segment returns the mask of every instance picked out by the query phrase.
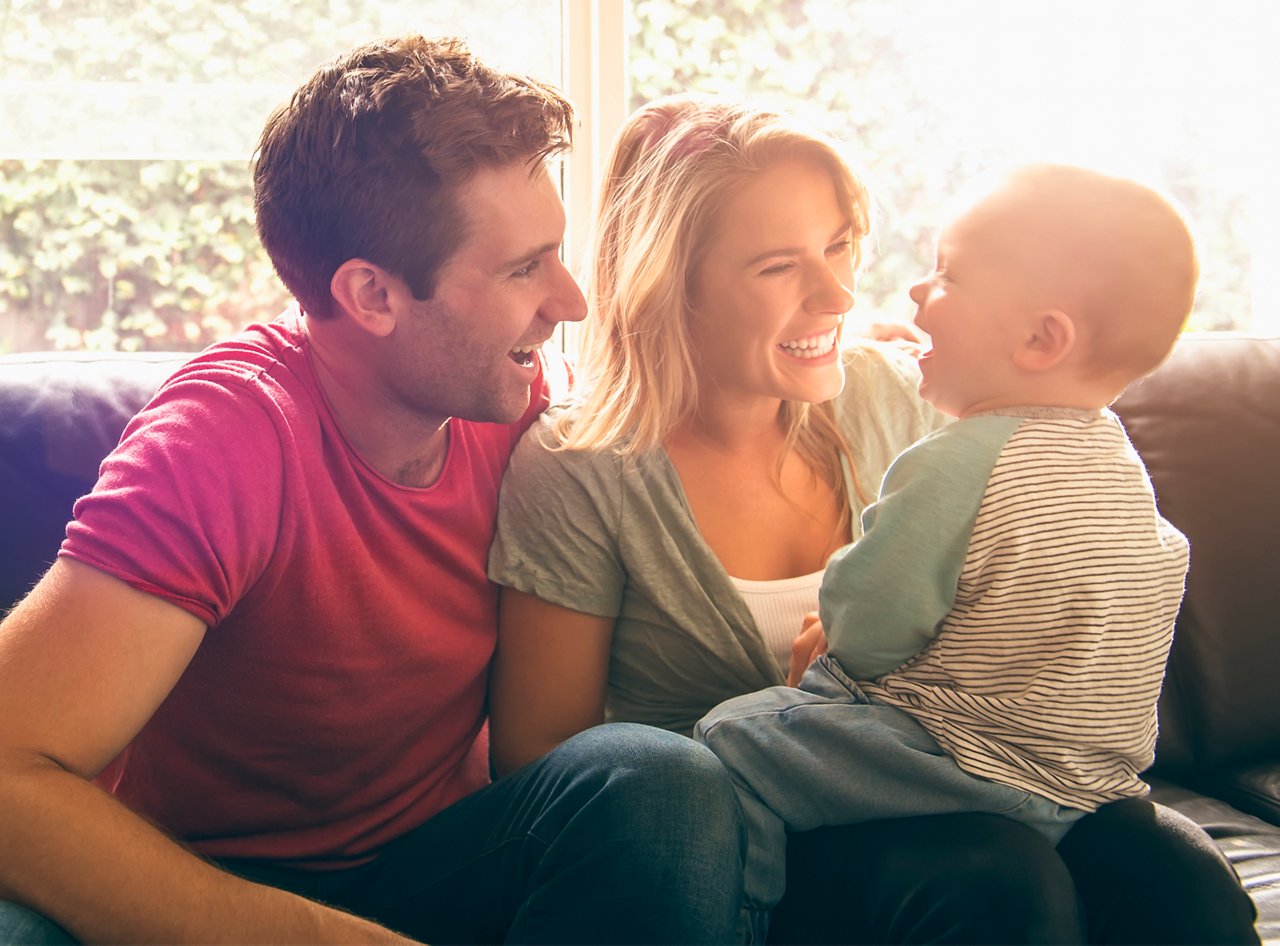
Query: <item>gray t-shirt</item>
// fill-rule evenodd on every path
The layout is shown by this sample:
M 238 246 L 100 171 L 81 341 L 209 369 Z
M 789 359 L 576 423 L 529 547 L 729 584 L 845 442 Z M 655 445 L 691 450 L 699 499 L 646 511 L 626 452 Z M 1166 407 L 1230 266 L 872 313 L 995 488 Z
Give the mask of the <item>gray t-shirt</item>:
M 709 709 L 728 698 L 784 682 L 778 666 L 736 587 L 698 531 L 675 469 L 662 448 L 626 460 L 615 451 L 551 450 L 550 421 L 568 408 L 553 408 L 527 432 L 513 454 L 501 491 L 497 529 L 489 564 L 490 579 L 568 609 L 615 619 L 606 700 L 606 719 L 647 723 L 686 734 Z M 893 346 L 865 343 L 845 353 L 847 381 L 837 401 L 837 418 L 850 445 L 862 491 L 872 499 L 891 461 L 911 443 L 945 423 L 945 418 L 918 397 L 915 361 Z M 861 504 L 851 487 L 853 536 L 859 535 Z

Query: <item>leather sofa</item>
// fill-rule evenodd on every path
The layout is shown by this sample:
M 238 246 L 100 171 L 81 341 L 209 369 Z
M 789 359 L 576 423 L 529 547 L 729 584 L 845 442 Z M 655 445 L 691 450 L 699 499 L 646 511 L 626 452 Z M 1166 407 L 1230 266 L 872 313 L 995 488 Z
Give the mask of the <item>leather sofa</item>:
M 1200 336 L 1185 338 L 1166 365 L 1125 393 L 1115 406 L 1149 468 L 1163 513 L 1191 539 L 1191 567 L 1161 702 L 1161 731 L 1155 767 L 1149 773 L 1154 798 L 1203 826 L 1233 866 L 1257 909 L 1256 931 L 1263 942 L 1280 943 L 1280 700 L 1274 690 L 1280 665 L 1280 338 Z M 96 355 L 42 354 L 0 357 L 0 612 L 24 594 L 54 558 L 74 499 L 92 488 L 99 460 L 113 447 L 127 420 L 186 356 L 179 354 Z M 1124 883 L 1124 877 L 1098 876 L 1085 882 Z M 1140 864 L 1137 869 L 1158 871 L 1159 864 Z
M 1160 370 L 1127 390 L 1115 406 L 1152 477 L 1162 514 L 1190 538 L 1191 564 L 1162 692 L 1156 763 L 1148 773 L 1153 799 L 1179 811 L 1203 827 L 1228 857 L 1258 910 L 1256 929 L 1263 942 L 1280 942 L 1280 698 L 1275 690 L 1280 670 L 1280 337 L 1187 336 Z

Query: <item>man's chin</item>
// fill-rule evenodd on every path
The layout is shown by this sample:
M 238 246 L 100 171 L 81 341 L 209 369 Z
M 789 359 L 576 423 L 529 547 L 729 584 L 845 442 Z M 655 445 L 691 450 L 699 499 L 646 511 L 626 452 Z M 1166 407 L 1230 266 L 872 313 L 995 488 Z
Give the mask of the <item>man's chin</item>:
M 523 392 L 523 399 L 516 395 L 493 401 L 485 405 L 484 416 L 475 418 L 486 422 L 511 425 L 516 423 L 524 417 L 529 408 L 531 399 L 530 391 L 527 387 Z

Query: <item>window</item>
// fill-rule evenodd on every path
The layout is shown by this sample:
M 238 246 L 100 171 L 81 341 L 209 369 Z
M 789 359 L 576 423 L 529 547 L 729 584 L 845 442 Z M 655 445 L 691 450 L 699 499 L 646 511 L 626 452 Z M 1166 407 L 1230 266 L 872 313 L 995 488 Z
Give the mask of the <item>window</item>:
M 904 292 L 932 263 L 934 231 L 942 203 L 959 183 L 996 162 L 1043 159 L 1085 163 L 1153 180 L 1182 201 L 1196 222 L 1203 270 L 1191 329 L 1280 332 L 1280 291 L 1268 275 L 1280 251 L 1280 142 L 1269 117 L 1280 113 L 1280 60 L 1273 49 L 1280 32 L 1280 11 L 1273 5 L 1224 0 L 1072 0 L 1070 4 L 1022 0 L 633 0 L 629 25 L 631 106 L 662 94 L 688 89 L 744 95 L 826 127 L 845 142 L 853 162 L 863 170 L 879 203 L 878 239 L 866 262 L 853 314 L 872 320 L 903 321 L 914 311 Z
M 248 160 L 267 116 L 317 64 L 362 40 L 406 32 L 464 34 L 481 57 L 558 82 L 561 74 L 561 13 L 556 2 L 506 0 L 186 0 L 177 4 L 118 0 L 9 0 L 0 7 L 0 258 L 0 352 L 39 349 L 198 349 L 249 321 L 274 317 L 288 300 L 258 243 L 253 226 Z
M 1237 0 L 1075 0 L 1069 5 L 1037 0 L 378 0 L 6 0 L 0 14 L 0 352 L 46 348 L 197 349 L 250 320 L 273 317 L 287 301 L 253 233 L 248 160 L 265 117 L 319 62 L 365 39 L 409 31 L 463 34 L 485 59 L 560 83 L 577 105 L 580 122 L 566 180 L 569 258 L 576 264 L 585 248 L 593 194 L 610 140 L 628 110 L 655 96 L 686 89 L 731 93 L 791 112 L 836 133 L 872 186 L 879 205 L 878 234 L 860 281 L 855 317 L 900 322 L 912 314 L 904 289 L 929 267 L 940 206 L 959 183 L 996 161 L 1045 157 L 1097 164 L 1154 179 L 1183 201 L 1198 224 L 1203 274 L 1192 329 L 1280 332 L 1280 285 L 1266 276 L 1280 248 L 1280 139 L 1270 133 L 1269 116 L 1280 113 L 1280 60 L 1269 48 L 1280 32 L 1280 7 Z

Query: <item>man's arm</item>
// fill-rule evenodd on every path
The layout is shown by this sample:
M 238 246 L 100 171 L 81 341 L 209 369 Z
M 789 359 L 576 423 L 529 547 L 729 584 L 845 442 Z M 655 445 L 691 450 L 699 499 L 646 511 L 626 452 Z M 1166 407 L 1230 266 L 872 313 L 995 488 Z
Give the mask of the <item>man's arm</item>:
M 199 646 L 206 629 L 195 616 L 90 567 L 61 558 L 0 627 L 0 898 L 22 902 L 59 923 L 81 942 L 406 942 L 383 928 L 282 891 L 244 881 L 211 866 L 170 839 L 90 782 L 129 742 L 173 688 Z

